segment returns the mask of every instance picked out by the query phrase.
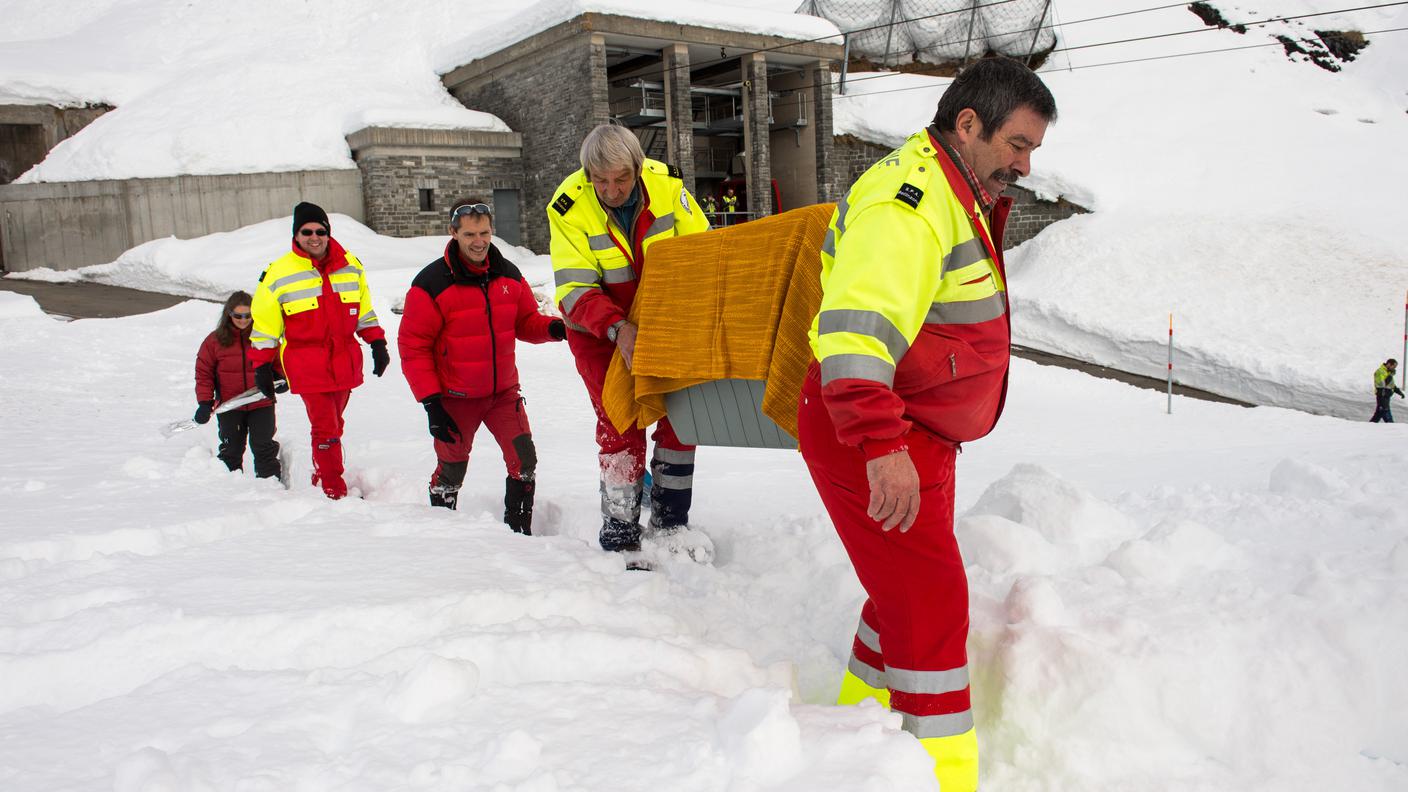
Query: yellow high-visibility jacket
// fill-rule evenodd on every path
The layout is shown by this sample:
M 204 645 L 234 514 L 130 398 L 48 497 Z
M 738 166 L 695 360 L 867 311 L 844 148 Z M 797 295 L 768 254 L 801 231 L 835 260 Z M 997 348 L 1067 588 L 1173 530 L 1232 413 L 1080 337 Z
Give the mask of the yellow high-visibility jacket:
M 547 210 L 551 233 L 550 251 L 556 286 L 555 297 L 569 329 L 605 339 L 607 328 L 628 316 L 647 249 L 658 240 L 709 230 L 709 223 L 704 213 L 684 186 L 677 169 L 658 161 L 645 159 L 639 183 L 643 188 L 642 204 L 632 229 L 622 229 L 600 202 L 584 170 L 580 169 L 563 180 Z
M 311 393 L 349 390 L 363 383 L 363 356 L 354 334 L 368 343 L 385 337 L 372 306 L 363 265 L 330 237 L 327 256 L 316 262 L 295 248 L 267 266 L 253 295 L 252 355 L 259 366 L 278 355 L 292 393 Z
M 921 131 L 862 175 L 836 209 L 822 251 L 822 304 L 808 336 L 819 367 L 823 397 L 843 443 L 860 446 L 869 459 L 899 448 L 913 423 L 953 444 L 971 440 L 990 432 L 998 417 L 1005 395 L 1009 359 L 1010 333 L 1005 279 L 1000 244 L 1010 199 L 1000 198 L 989 223 L 959 168 L 927 131 Z

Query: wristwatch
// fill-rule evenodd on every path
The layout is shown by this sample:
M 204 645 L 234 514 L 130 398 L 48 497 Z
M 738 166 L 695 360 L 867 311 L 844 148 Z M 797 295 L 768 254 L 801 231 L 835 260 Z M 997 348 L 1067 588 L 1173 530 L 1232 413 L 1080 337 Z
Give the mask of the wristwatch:
M 616 342 L 619 330 L 627 321 L 623 319 L 609 326 L 606 332 L 607 339 L 613 343 Z

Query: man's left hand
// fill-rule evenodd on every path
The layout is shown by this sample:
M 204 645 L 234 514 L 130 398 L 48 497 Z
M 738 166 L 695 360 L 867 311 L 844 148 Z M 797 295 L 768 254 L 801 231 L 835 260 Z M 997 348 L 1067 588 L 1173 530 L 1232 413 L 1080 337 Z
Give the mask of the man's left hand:
M 919 475 L 907 450 L 901 450 L 867 461 L 866 469 L 870 492 L 870 498 L 867 513 L 870 518 L 881 523 L 882 530 L 889 531 L 897 526 L 902 533 L 907 532 L 916 520 L 920 508 Z
M 390 362 L 390 358 L 385 339 L 379 339 L 369 343 L 373 360 L 373 374 L 378 377 L 382 376 L 388 367 Z
M 635 343 L 637 336 L 637 326 L 626 320 L 617 331 L 616 344 L 628 369 L 632 368 Z

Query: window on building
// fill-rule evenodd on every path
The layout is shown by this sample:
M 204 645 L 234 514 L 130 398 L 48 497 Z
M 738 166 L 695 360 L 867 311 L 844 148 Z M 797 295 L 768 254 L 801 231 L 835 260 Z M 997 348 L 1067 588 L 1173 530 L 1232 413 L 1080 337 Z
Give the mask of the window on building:
M 429 188 L 418 188 L 419 211 L 424 212 L 434 212 L 434 190 Z

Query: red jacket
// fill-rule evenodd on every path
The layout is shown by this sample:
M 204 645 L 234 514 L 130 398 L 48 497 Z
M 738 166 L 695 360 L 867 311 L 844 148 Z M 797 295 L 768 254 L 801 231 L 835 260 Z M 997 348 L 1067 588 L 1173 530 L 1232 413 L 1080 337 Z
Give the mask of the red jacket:
M 267 266 L 253 295 L 252 354 L 257 365 L 278 358 L 293 394 L 351 390 L 362 383 L 364 355 L 356 337 L 369 344 L 386 336 L 375 315 L 361 261 L 346 251 L 335 239 L 329 238 L 327 255 L 321 260 L 312 260 L 297 246 Z
M 235 397 L 255 386 L 254 373 L 255 363 L 250 354 L 252 350 L 248 333 L 242 334 L 229 346 L 222 346 L 213 331 L 203 341 L 198 352 L 195 367 L 195 389 L 197 401 L 213 401 L 217 404 Z M 272 400 L 266 399 L 235 409 L 244 410 L 253 410 L 274 404 Z
M 486 397 L 518 386 L 519 380 L 515 359 L 515 339 L 539 344 L 553 340 L 548 327 L 557 319 L 539 313 L 537 301 L 518 269 L 491 244 L 484 267 L 473 268 L 460 258 L 456 241 L 450 240 L 442 257 L 428 264 L 415 278 L 406 298 L 398 338 L 401 368 L 418 402 L 435 393 L 468 398 Z

